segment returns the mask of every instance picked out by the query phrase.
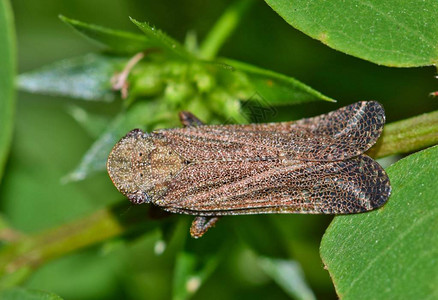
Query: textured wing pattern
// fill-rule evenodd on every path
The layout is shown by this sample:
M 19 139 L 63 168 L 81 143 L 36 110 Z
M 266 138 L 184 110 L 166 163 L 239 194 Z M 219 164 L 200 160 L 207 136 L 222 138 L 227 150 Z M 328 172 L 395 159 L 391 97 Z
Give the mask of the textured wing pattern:
M 185 213 L 199 215 L 231 215 L 261 213 L 314 213 L 337 214 L 354 213 L 368 211 L 383 205 L 389 196 L 391 190 L 388 177 L 380 165 L 364 154 L 344 161 L 320 162 L 292 161 L 267 161 L 255 163 L 235 162 L 207 162 L 189 165 L 173 178 L 168 187 L 167 193 L 155 203 L 172 212 Z
M 327 161 L 342 160 L 356 156 L 364 152 L 372 146 L 381 134 L 385 120 L 384 110 L 378 102 L 370 101 L 355 103 L 324 115 L 292 122 L 242 125 L 209 125 L 166 130 L 162 130 L 152 133 L 154 137 L 165 139 L 174 150 L 189 161 L 250 161 L 269 160 L 280 158 L 308 161 Z

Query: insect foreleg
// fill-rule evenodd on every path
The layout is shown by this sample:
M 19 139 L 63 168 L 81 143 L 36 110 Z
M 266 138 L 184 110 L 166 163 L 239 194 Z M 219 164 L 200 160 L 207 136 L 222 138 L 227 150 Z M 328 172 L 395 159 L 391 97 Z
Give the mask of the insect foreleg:
M 204 123 L 191 113 L 187 111 L 181 111 L 179 114 L 180 121 L 184 127 L 194 127 L 204 125 Z

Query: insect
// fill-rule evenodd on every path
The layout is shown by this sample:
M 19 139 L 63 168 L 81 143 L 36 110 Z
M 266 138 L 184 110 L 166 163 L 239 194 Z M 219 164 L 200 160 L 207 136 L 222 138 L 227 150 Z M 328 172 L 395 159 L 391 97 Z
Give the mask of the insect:
M 384 110 L 377 101 L 364 101 L 355 103 L 326 114 L 293 122 L 240 125 L 205 125 L 191 113 L 185 112 L 180 113 L 180 119 L 185 128 L 164 129 L 146 133 L 139 129 L 132 130 L 115 145 L 108 158 L 107 167 L 109 175 L 117 189 L 136 204 L 151 202 L 169 212 L 196 215 L 190 230 L 192 237 L 201 237 L 221 216 L 232 215 L 276 213 L 345 214 L 365 212 L 382 206 L 388 200 L 391 190 L 389 179 L 382 167 L 375 161 L 363 153 L 373 145 L 381 134 L 385 120 Z

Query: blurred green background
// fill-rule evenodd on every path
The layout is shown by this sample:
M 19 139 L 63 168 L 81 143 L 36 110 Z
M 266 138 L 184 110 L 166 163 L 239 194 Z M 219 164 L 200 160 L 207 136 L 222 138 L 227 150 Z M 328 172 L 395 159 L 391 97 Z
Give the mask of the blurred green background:
M 277 255 L 297 260 L 304 271 L 305 277 L 317 297 L 321 299 L 337 299 L 328 273 L 324 269 L 318 253 L 320 239 L 331 219 L 327 216 L 282 216 L 246 216 L 225 218 L 201 240 L 187 242 L 189 219 L 185 216 L 172 216 L 181 220 L 176 227 L 177 231 L 163 255 L 156 255 L 154 250 L 160 237 L 157 230 L 128 239 L 113 240 L 54 261 L 40 268 L 30 278 L 24 286 L 54 292 L 67 299 L 169 299 L 171 295 L 175 258 L 183 244 L 201 253 L 213 253 L 218 249 L 226 258 L 220 260 L 219 266 L 192 299 L 288 299 L 287 295 L 255 264 L 258 255 Z M 106 104 L 19 93 L 16 112 L 16 125 L 10 157 L 0 191 L 1 210 L 13 227 L 25 233 L 33 233 L 83 217 L 107 205 L 126 200 L 116 191 L 105 172 L 80 182 L 63 184 L 59 179 L 74 169 L 93 140 L 73 119 L 66 111 L 70 104 L 77 104 L 89 111 L 110 117 L 119 110 L 120 102 Z M 401 69 L 378 66 L 331 49 L 292 28 L 262 1 L 255 3 L 220 52 L 222 56 L 246 62 L 294 77 L 330 97 L 337 99 L 338 103 L 316 102 L 279 110 L 274 120 L 291 120 L 324 112 L 360 100 L 378 100 L 384 105 L 389 122 L 438 109 L 436 100 L 429 97 L 429 93 L 437 89 L 434 68 L 419 68 Z M 128 16 L 155 25 L 179 41 L 183 41 L 188 31 L 195 31 L 200 41 L 231 1 L 183 1 L 97 0 L 93 1 L 43 0 L 37 1 L 13 0 L 12 4 L 15 16 L 18 50 L 19 73 L 25 72 L 61 59 L 81 55 L 98 49 L 58 19 L 59 14 L 76 19 L 116 29 L 138 32 L 137 28 L 130 22 Z M 257 245 L 249 245 L 241 235 L 259 235 L 253 239 Z M 134 209 L 127 202 L 125 210 Z M 280 248 L 288 250 L 282 254 Z

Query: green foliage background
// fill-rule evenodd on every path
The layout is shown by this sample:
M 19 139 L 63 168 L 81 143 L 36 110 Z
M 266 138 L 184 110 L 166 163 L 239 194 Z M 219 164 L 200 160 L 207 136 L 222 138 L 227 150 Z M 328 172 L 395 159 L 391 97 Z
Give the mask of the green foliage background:
M 292 215 L 228 217 L 222 220 L 200 240 L 191 240 L 188 235 L 190 216 L 173 216 L 167 219 L 142 222 L 129 228 L 131 220 L 148 215 L 148 209 L 133 207 L 116 191 L 105 172 L 96 172 L 82 181 L 66 182 L 60 179 L 76 179 L 74 171 L 92 144 L 106 129 L 108 124 L 123 108 L 120 99 L 109 102 L 80 101 L 65 97 L 47 96 L 18 92 L 12 147 L 0 187 L 2 220 L 1 228 L 13 228 L 24 235 L 32 235 L 90 215 L 107 221 L 88 234 L 109 231 L 108 236 L 118 236 L 86 248 L 78 250 L 42 265 L 34 271 L 31 266 L 1 278 L 1 288 L 19 285 L 30 290 L 8 290 L 9 300 L 24 294 L 40 294 L 32 289 L 52 292 L 66 299 L 187 299 L 198 283 L 202 283 L 192 299 L 314 299 L 337 299 L 333 283 L 320 258 L 319 249 L 321 238 L 333 217 Z M 361 100 L 378 100 L 384 105 L 389 123 L 438 109 L 437 101 L 427 95 L 437 89 L 434 68 L 391 68 L 374 64 L 332 49 L 291 27 L 264 2 L 254 1 L 220 51 L 219 56 L 247 63 L 293 77 L 338 102 L 323 101 L 280 106 L 262 122 L 290 120 L 318 114 Z M 141 33 L 128 17 L 153 25 L 182 43 L 188 32 L 193 31 L 201 42 L 232 1 L 183 1 L 97 0 L 93 1 L 43 0 L 37 1 L 13 0 L 12 5 L 16 25 L 18 72 L 25 73 L 60 60 L 100 51 L 99 47 L 80 36 L 58 19 L 59 14 L 109 28 Z M 330 248 L 321 251 L 338 289 L 351 291 L 343 280 L 347 268 L 334 257 L 327 257 L 344 243 L 333 227 L 348 228 L 341 217 L 331 226 L 323 244 Z M 198 117 L 214 122 L 225 122 L 230 107 L 215 108 L 212 100 L 203 108 L 206 114 Z M 94 212 L 108 208 L 129 230 L 120 229 L 118 223 Z M 155 111 L 136 103 L 145 124 L 156 116 Z M 176 114 L 154 121 L 154 127 L 177 125 Z M 51 237 L 68 236 L 81 231 L 81 226 L 77 224 L 72 228 L 52 233 Z M 420 216 L 436 199 L 436 189 L 426 190 L 428 196 L 423 210 L 415 212 Z M 422 165 L 436 160 L 436 147 L 419 158 Z M 436 239 L 430 239 L 435 247 L 424 264 L 437 262 Z M 427 233 L 421 229 L 411 238 L 416 245 Z M 436 263 L 430 266 L 427 278 L 437 278 Z M 438 178 L 436 171 L 428 169 L 427 178 Z M 119 122 L 128 128 L 136 126 L 121 118 Z M 421 179 L 414 187 L 423 184 L 431 186 L 433 182 Z M 266 1 L 274 8 L 285 1 Z M 427 226 L 432 232 L 438 229 L 436 221 Z M 393 157 L 381 163 L 389 164 L 401 157 Z M 394 215 L 394 223 L 408 217 Z M 293 25 L 305 30 L 308 23 Z M 93 237 L 82 235 L 84 244 Z M 90 72 L 113 72 L 90 68 Z M 40 239 L 36 245 L 43 245 L 49 241 Z M 389 175 L 403 173 L 394 168 Z M 366 240 L 361 247 L 365 249 L 370 246 Z M 429 251 L 425 243 L 420 252 Z M 403 269 L 387 273 L 394 276 Z M 26 244 L 20 244 L 18 248 L 26 250 Z M 435 127 L 429 135 L 437 136 Z M 216 112 L 229 108 L 223 115 Z M 404 181 L 394 181 L 398 185 L 403 186 Z M 413 250 L 407 247 L 401 255 Z M 436 288 L 425 295 L 437 293 Z M 344 298 L 357 299 L 354 294 Z M 126 51 L 122 44 L 119 51 Z

